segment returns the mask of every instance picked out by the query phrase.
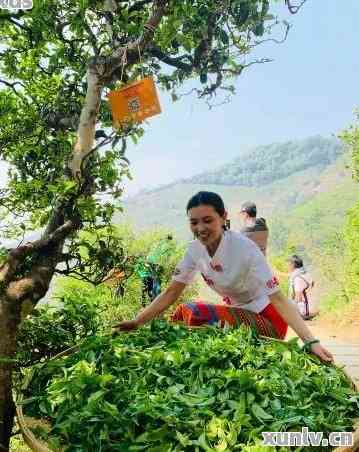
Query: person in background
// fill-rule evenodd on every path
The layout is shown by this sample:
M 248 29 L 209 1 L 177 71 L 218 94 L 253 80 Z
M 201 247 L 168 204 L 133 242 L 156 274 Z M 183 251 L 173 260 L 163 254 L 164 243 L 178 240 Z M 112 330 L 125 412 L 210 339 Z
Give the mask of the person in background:
M 305 344 L 305 348 L 325 361 L 333 361 L 331 353 L 324 348 L 307 327 L 296 308 L 280 291 L 278 281 L 273 275 L 264 256 L 253 242 L 240 233 L 226 229 L 227 212 L 220 196 L 216 193 L 203 191 L 196 194 L 189 200 L 186 210 L 191 231 L 197 239 L 189 243 L 186 254 L 176 267 L 171 283 L 147 307 L 137 314 L 134 319 L 123 321 L 114 327 L 113 333 L 135 330 L 160 315 L 178 300 L 186 287 L 192 283 L 197 273 L 200 273 L 207 284 L 212 290 L 223 297 L 228 298 L 229 305 L 193 302 L 179 304 L 172 316 L 172 321 L 181 321 L 190 326 L 208 324 L 230 325 L 237 326 L 244 324 L 256 330 L 258 334 L 284 339 L 288 325 L 295 331 Z
M 143 257 L 138 259 L 136 270 L 137 275 L 141 278 L 143 286 L 142 289 L 142 303 L 145 307 L 147 298 L 151 301 L 159 295 L 161 291 L 161 282 L 164 269 L 160 263 L 161 259 L 162 258 L 170 253 L 171 251 L 173 236 L 169 233 L 166 238 L 162 239 L 151 253 L 150 253 L 145 260 Z
M 135 268 L 135 272 L 142 282 L 142 306 L 146 306 L 148 298 L 150 300 L 154 300 L 153 291 L 154 281 L 153 274 L 153 270 L 147 260 L 144 256 L 140 255 L 137 259 L 137 262 Z
M 245 202 L 241 207 L 240 213 L 240 217 L 242 221 L 243 226 L 241 232 L 258 245 L 263 254 L 266 255 L 267 246 L 269 233 L 265 218 L 257 218 L 257 208 L 255 203 L 251 202 Z
M 310 274 L 305 270 L 302 259 L 296 255 L 292 255 L 289 260 L 289 298 L 295 302 L 301 315 L 304 320 L 309 320 L 315 316 L 318 312 L 314 312 L 314 308 L 311 290 L 314 286 L 314 281 Z

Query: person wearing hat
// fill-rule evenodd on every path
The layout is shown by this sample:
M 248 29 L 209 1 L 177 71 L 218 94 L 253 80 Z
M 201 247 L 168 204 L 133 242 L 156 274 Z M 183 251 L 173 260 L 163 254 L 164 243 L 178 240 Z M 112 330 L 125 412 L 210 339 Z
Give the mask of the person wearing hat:
M 241 232 L 254 242 L 255 242 L 265 256 L 267 247 L 269 232 L 266 222 L 265 218 L 257 218 L 257 208 L 255 203 L 249 201 L 242 204 L 240 212 L 240 217 L 242 221 L 243 226 Z

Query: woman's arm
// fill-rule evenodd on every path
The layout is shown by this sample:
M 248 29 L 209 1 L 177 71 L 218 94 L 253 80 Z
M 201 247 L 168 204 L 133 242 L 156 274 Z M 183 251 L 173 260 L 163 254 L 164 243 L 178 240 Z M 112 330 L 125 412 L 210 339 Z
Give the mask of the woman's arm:
M 282 293 L 279 291 L 271 295 L 269 295 L 270 301 L 290 327 L 297 333 L 304 343 L 315 339 L 313 335 L 301 317 L 296 307 L 285 298 Z M 326 361 L 332 361 L 333 357 L 330 352 L 320 345 L 320 343 L 316 343 L 311 345 L 311 351 L 323 360 Z
M 134 320 L 124 321 L 120 323 L 114 327 L 114 332 L 119 331 L 129 331 L 135 329 L 144 324 L 150 321 L 159 315 L 163 312 L 170 306 L 175 303 L 182 293 L 186 286 L 186 284 L 176 281 L 172 281 L 168 288 L 154 299 L 151 304 L 138 313 Z

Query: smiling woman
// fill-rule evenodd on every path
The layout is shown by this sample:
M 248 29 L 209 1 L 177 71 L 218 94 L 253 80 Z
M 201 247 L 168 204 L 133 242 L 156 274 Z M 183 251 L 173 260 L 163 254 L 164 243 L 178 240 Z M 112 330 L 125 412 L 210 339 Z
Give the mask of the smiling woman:
M 189 325 L 215 324 L 236 326 L 243 324 L 253 328 L 260 334 L 284 339 L 289 324 L 303 341 L 307 350 L 317 355 L 324 360 L 329 361 L 333 359 L 331 353 L 321 346 L 319 340 L 314 338 L 297 311 L 296 307 L 281 294 L 278 283 L 259 248 L 250 240 L 240 233 L 225 230 L 227 214 L 223 201 L 216 193 L 203 191 L 198 193 L 190 199 L 187 205 L 187 213 L 191 230 L 196 238 L 189 244 L 186 254 L 175 270 L 171 284 L 150 305 L 140 312 L 134 320 L 124 321 L 115 327 L 115 332 L 133 330 L 157 317 L 177 300 L 187 285 L 191 284 L 197 272 L 200 272 L 203 278 L 210 288 L 223 297 L 223 304 L 187 303 L 179 305 L 172 317 L 172 321 L 182 321 Z

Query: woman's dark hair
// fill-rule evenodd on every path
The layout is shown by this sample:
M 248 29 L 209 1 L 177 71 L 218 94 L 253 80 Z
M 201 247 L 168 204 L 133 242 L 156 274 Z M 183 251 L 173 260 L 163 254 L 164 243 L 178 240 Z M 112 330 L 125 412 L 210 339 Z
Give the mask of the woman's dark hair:
M 201 205 L 205 205 L 212 206 L 219 215 L 223 217 L 226 211 L 222 198 L 217 194 L 213 192 L 200 191 L 190 199 L 187 205 L 186 212 L 188 212 L 192 208 L 197 207 Z
M 291 262 L 294 266 L 296 268 L 302 268 L 303 266 L 303 261 L 299 256 L 295 255 L 294 255 L 290 257 L 289 262 Z
M 201 205 L 205 205 L 212 206 L 217 213 L 223 218 L 226 212 L 223 200 L 219 195 L 213 192 L 200 191 L 190 199 L 187 205 L 186 212 L 188 212 L 191 208 L 200 206 Z M 230 228 L 226 224 L 222 226 L 225 231 Z

